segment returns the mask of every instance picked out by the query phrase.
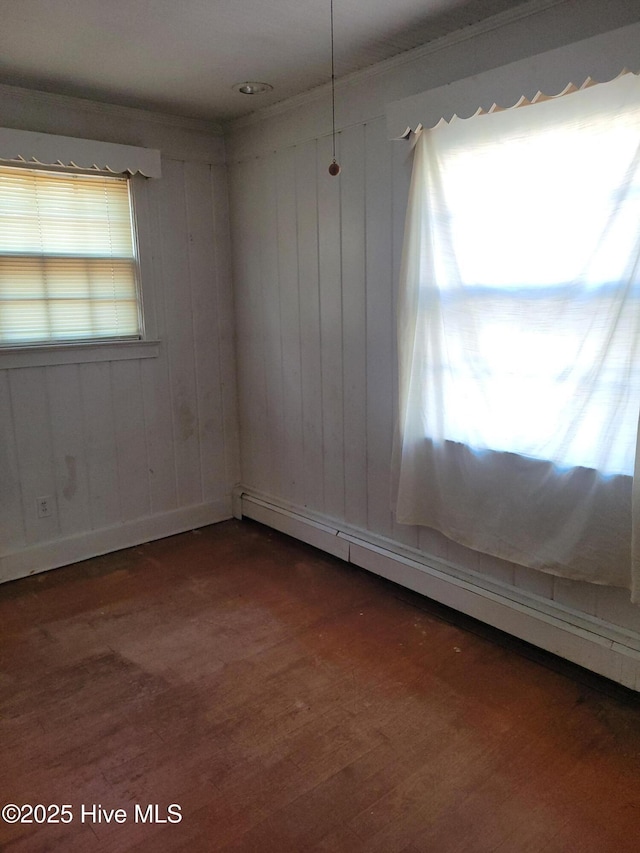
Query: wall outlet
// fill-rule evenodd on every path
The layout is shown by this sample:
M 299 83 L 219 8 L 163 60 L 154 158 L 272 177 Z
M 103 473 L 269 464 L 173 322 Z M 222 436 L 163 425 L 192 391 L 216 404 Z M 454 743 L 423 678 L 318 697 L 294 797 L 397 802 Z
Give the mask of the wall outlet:
M 37 512 L 38 518 L 43 518 L 50 517 L 53 512 L 53 501 L 51 496 L 36 497 Z

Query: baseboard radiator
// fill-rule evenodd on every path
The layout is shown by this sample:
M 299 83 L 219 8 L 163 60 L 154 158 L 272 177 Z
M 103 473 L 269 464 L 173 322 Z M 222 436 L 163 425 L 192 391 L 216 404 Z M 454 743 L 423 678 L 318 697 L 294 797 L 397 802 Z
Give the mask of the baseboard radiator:
M 234 494 L 234 516 L 250 518 L 316 547 L 345 561 L 383 577 L 557 655 L 640 693 L 640 636 L 633 632 L 490 578 L 362 530 L 338 524 L 333 520 L 238 486 Z

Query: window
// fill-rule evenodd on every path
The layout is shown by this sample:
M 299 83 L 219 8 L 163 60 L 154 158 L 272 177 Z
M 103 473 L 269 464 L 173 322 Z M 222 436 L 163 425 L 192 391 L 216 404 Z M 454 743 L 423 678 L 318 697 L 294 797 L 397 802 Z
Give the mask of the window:
M 632 501 L 640 396 L 640 83 L 631 73 L 614 81 L 518 108 L 440 124 L 417 140 L 408 212 L 399 305 L 400 425 L 397 452 L 397 520 L 435 527 L 466 546 L 525 565 L 574 578 L 631 587 L 631 547 L 640 532 L 640 507 Z
M 0 348 L 69 343 L 139 340 L 143 331 L 136 245 L 129 180 L 121 175 L 87 174 L 0 165 Z
M 640 245 L 640 170 L 636 168 L 640 107 L 630 110 L 602 109 L 578 123 L 570 113 L 563 118 L 558 101 L 551 121 L 532 121 L 525 112 L 486 117 L 498 120 L 473 141 L 468 127 L 438 148 L 439 191 L 432 188 L 431 222 L 436 238 L 432 250 L 436 278 L 421 281 L 422 288 L 438 288 L 443 341 L 424 381 L 441 383 L 445 403 L 443 436 L 481 450 L 508 451 L 553 462 L 562 467 L 585 466 L 607 474 L 633 474 L 640 390 L 640 369 L 636 354 L 640 281 L 635 273 Z M 421 321 L 423 333 L 432 338 L 433 300 L 426 294 Z M 436 438 L 438 426 L 427 421 L 426 432 Z

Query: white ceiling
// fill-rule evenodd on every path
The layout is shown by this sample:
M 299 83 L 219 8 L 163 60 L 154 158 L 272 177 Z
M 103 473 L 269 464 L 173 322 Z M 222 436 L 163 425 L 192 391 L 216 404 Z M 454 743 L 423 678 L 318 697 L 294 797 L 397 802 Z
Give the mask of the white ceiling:
M 0 83 L 212 120 L 228 120 L 330 81 L 330 0 L 0 0 Z M 361 69 L 515 6 L 524 0 L 334 0 L 337 77 Z M 232 85 L 247 80 L 269 81 L 275 88 L 269 95 L 247 96 L 233 92 Z

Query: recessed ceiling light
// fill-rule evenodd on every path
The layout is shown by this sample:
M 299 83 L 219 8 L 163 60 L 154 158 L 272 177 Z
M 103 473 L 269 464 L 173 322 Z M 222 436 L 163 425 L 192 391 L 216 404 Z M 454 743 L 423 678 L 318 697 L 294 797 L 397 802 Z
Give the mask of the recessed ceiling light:
M 234 91 L 244 94 L 251 95 L 264 93 L 273 90 L 273 86 L 267 83 L 251 81 L 236 84 L 232 87 Z

